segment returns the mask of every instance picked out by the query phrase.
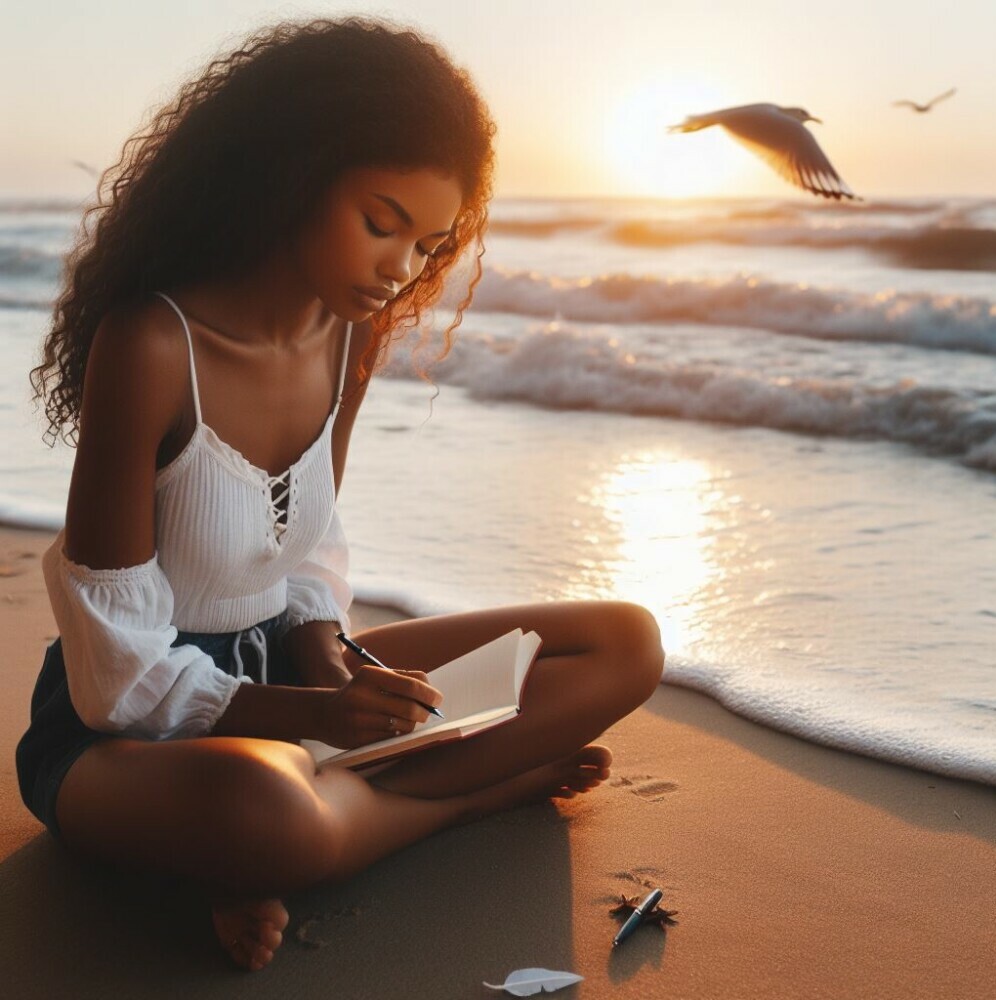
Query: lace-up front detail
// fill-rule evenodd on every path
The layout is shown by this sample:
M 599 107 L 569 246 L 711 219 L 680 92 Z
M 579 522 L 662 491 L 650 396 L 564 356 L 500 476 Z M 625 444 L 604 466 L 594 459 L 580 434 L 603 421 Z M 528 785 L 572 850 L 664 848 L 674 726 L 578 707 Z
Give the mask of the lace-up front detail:
M 292 469 L 288 469 L 279 476 L 267 476 L 267 486 L 270 492 L 269 503 L 269 512 L 275 538 L 279 540 L 287 529 L 288 522 L 289 502 L 282 507 L 280 503 L 289 497 L 290 489 L 288 479 Z M 279 486 L 284 486 L 283 492 L 274 495 Z
M 187 338 L 196 421 L 194 434 L 179 455 L 156 473 L 156 510 L 159 559 L 177 598 L 173 621 L 185 631 L 204 632 L 236 631 L 248 621 L 261 621 L 283 611 L 287 603 L 287 575 L 305 559 L 330 528 L 334 514 L 334 487 L 332 467 L 332 428 L 342 400 L 352 325 L 347 324 L 335 403 L 318 437 L 288 469 L 276 476 L 248 461 L 242 453 L 221 439 L 202 419 L 192 337 L 185 317 L 174 301 L 162 292 L 157 292 L 180 317 Z

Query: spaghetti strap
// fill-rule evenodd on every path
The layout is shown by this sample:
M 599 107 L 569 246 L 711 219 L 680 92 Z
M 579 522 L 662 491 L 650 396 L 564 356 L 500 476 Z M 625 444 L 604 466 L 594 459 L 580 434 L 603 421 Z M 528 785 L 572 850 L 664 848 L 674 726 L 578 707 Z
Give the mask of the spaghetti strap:
M 174 300 L 162 292 L 156 290 L 155 294 L 161 297 L 170 305 L 180 318 L 187 338 L 189 356 L 191 380 L 194 400 L 196 421 L 199 426 L 202 422 L 202 418 L 191 333 L 186 318 Z
M 348 364 L 352 326 L 351 320 L 347 324 L 342 357 L 341 361 L 336 400 L 331 416 L 330 424 L 334 425 L 335 419 L 342 401 L 343 392 Z

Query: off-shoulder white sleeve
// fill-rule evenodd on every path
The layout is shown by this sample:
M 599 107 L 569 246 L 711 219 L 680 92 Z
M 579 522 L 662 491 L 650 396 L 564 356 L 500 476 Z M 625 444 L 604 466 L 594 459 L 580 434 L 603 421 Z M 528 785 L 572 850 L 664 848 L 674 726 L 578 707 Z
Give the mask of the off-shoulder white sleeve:
M 209 655 L 194 645 L 171 646 L 178 633 L 172 624 L 173 592 L 156 556 L 143 564 L 120 569 L 94 569 L 70 561 L 63 551 L 62 531 L 42 559 L 43 572 L 61 638 L 70 697 L 83 723 L 95 730 L 151 739 L 194 737 L 208 734 L 229 704 L 240 683 L 250 679 L 236 679 L 217 667 Z
M 338 621 L 344 631 L 350 632 L 350 625 L 347 613 L 353 598 L 352 590 L 346 579 L 349 563 L 348 548 L 338 512 L 334 510 L 329 527 L 322 539 L 288 577 L 287 616 L 283 632 L 310 621 Z

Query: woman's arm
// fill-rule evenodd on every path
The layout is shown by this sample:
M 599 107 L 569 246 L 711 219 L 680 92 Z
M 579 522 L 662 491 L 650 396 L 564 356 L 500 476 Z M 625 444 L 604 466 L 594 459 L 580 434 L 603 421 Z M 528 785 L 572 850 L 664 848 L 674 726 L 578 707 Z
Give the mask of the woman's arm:
M 282 641 L 285 651 L 305 685 L 309 687 L 339 688 L 347 684 L 352 677 L 344 662 L 341 646 L 335 634 L 342 629 L 338 622 L 312 621 L 303 624 L 287 632 Z
M 154 303 L 141 309 L 120 310 L 105 317 L 98 327 L 89 353 L 84 382 L 78 443 L 68 497 L 65 530 L 65 554 L 76 563 L 96 569 L 130 567 L 145 563 L 155 554 L 155 484 L 157 451 L 183 410 L 187 382 L 185 343 L 168 328 Z
M 157 449 L 181 412 L 189 387 L 182 333 L 178 338 L 154 303 L 110 314 L 100 323 L 91 348 L 84 381 L 78 445 L 67 506 L 66 526 L 43 558 L 43 572 L 62 641 L 70 695 L 77 712 L 88 726 L 100 731 L 152 739 L 206 735 L 233 696 L 240 682 L 217 668 L 209 655 L 192 645 L 173 647 L 177 631 L 172 624 L 173 592 L 158 562 L 155 535 L 155 484 Z

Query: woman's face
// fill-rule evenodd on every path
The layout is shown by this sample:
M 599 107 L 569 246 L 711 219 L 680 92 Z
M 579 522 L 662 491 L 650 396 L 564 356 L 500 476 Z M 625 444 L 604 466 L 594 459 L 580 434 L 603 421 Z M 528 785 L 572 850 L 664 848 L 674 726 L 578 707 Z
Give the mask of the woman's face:
M 299 264 L 318 298 L 337 315 L 358 323 L 384 307 L 387 301 L 420 276 L 429 257 L 447 237 L 461 207 L 461 190 L 455 178 L 425 168 L 404 172 L 392 169 L 364 167 L 346 171 L 324 195 L 313 223 L 307 228 L 299 248 Z

